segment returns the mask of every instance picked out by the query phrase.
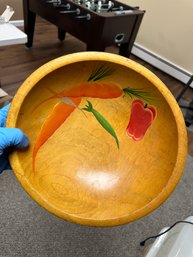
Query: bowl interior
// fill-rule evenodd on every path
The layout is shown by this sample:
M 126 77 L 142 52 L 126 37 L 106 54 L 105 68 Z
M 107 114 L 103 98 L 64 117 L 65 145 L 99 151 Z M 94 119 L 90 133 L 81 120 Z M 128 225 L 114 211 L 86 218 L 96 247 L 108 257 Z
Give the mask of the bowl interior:
M 143 216 L 159 206 L 168 196 L 176 186 L 182 172 L 186 154 L 186 139 L 185 128 L 181 114 L 173 98 L 165 87 L 158 79 L 144 76 L 147 71 L 139 65 L 137 70 L 133 68 L 134 63 L 121 63 L 110 60 L 83 60 L 73 63 L 64 64 L 50 71 L 39 79 L 35 79 L 44 70 L 36 71 L 24 84 L 21 88 L 30 88 L 26 94 L 22 96 L 22 89 L 18 93 L 12 104 L 11 112 L 15 106 L 18 111 L 16 117 L 8 119 L 8 123 L 22 129 L 28 136 L 30 140 L 30 148 L 26 151 L 17 151 L 12 157 L 11 162 L 16 175 L 28 193 L 41 205 L 53 213 L 65 219 L 88 225 L 116 225 L 134 220 Z M 88 103 L 92 105 L 92 111 L 88 111 Z M 62 117 L 64 112 L 69 112 L 66 118 Z M 181 162 L 177 164 L 179 157 L 181 151 Z M 53 113 L 53 108 L 59 108 Z M 119 90 L 114 94 L 113 89 Z M 36 156 L 33 155 L 36 147 Z M 61 108 L 55 107 L 61 104 Z M 45 129 L 41 131 L 43 125 Z

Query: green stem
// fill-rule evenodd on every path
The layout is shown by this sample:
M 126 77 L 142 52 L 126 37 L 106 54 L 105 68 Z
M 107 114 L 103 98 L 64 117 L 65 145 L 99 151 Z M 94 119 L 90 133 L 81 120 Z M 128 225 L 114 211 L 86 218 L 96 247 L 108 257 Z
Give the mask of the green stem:
M 87 81 L 97 81 L 105 78 L 106 77 L 111 76 L 114 71 L 115 70 L 109 67 L 104 64 L 98 67 L 96 67 L 96 69 L 92 71 L 92 72 Z
M 84 110 L 92 113 L 96 119 L 101 125 L 115 140 L 118 148 L 119 148 L 119 142 L 115 131 L 108 121 L 96 110 L 93 107 L 91 102 L 90 101 L 86 101 L 88 102 L 88 106 L 87 104 L 86 108 L 81 108 Z
M 123 91 L 127 96 L 128 94 L 131 98 L 135 97 L 143 100 L 147 102 L 154 102 L 155 99 L 154 98 L 151 93 L 146 91 L 143 89 L 137 89 L 129 87 L 125 88 L 124 87 Z

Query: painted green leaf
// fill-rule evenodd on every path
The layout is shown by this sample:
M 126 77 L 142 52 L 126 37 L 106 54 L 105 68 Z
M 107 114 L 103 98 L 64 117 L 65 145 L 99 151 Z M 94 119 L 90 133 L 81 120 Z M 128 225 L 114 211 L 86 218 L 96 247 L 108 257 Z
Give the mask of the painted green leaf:
M 105 79 L 104 78 L 109 76 L 112 75 L 113 71 L 114 73 L 114 69 L 113 69 L 109 67 L 108 68 L 105 64 L 100 66 L 99 66 L 94 70 L 93 71 L 90 76 L 89 75 L 88 81 L 97 81 L 101 79 Z
M 98 111 L 94 109 L 91 102 L 89 101 L 87 101 L 88 103 L 85 108 L 81 108 L 84 110 L 88 112 L 91 112 L 97 120 L 101 125 L 115 140 L 118 148 L 119 148 L 119 142 L 115 131 L 111 125 Z
M 155 100 L 153 95 L 151 94 L 153 93 L 148 92 L 143 89 L 139 89 L 128 87 L 126 88 L 124 88 L 123 91 L 126 95 L 128 95 L 132 98 L 138 98 L 148 102 L 154 102 Z

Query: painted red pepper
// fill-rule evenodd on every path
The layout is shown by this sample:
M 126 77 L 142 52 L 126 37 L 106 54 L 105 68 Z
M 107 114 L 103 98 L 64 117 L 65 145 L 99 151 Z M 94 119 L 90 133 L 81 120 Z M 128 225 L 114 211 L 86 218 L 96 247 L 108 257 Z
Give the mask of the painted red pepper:
M 130 120 L 126 130 L 128 136 L 132 138 L 133 140 L 138 141 L 142 139 L 148 129 L 155 119 L 157 114 L 156 108 L 150 105 L 145 105 L 143 101 L 139 100 L 134 100 L 132 104 Z

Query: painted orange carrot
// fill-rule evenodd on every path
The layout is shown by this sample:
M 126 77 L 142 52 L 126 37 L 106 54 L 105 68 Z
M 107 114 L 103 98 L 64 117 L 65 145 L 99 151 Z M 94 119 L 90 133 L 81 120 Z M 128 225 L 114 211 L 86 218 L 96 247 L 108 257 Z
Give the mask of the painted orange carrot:
M 70 89 L 66 90 L 66 89 L 44 100 L 37 105 L 34 110 L 36 110 L 39 106 L 48 101 L 52 99 L 57 99 L 65 97 L 84 97 L 99 98 L 104 99 L 117 98 L 121 96 L 123 92 L 121 88 L 115 84 L 110 82 L 84 82 L 79 84 L 78 84 L 73 87 Z
M 70 115 L 74 110 L 80 103 L 81 102 L 81 98 L 80 97 L 78 98 L 73 98 L 69 99 L 74 103 L 74 107 L 73 105 L 65 104 L 64 102 L 60 102 L 55 105 L 51 113 L 48 117 L 44 123 L 41 128 L 38 136 L 33 150 L 32 165 L 33 171 L 35 171 L 35 161 L 38 151 L 40 148 L 48 139 L 62 124 Z
M 38 104 L 34 109 L 35 110 L 41 105 L 46 102 L 53 99 L 57 99 L 67 97 L 88 97 L 95 98 L 108 99 L 117 98 L 121 96 L 122 94 L 126 94 L 130 96 L 132 98 L 134 97 L 142 99 L 148 102 L 152 100 L 152 98 L 150 94 L 142 89 L 137 89 L 129 87 L 123 89 L 118 85 L 112 82 L 106 81 L 104 81 L 104 78 L 110 76 L 114 71 L 113 69 L 104 65 L 95 68 L 92 72 L 88 78 L 87 81 L 76 84 L 69 89 L 65 89 L 57 93 L 54 93 L 54 95 L 47 98 Z
M 116 98 L 121 96 L 123 92 L 121 88 L 116 84 L 111 82 L 104 81 L 104 78 L 109 76 L 115 71 L 111 68 L 105 65 L 101 65 L 101 66 L 95 68 L 90 75 L 87 80 L 88 81 L 81 82 L 76 84 L 69 89 L 65 89 L 44 100 L 37 105 L 34 110 L 35 110 L 41 105 L 49 100 L 54 99 L 66 97 L 86 97 L 101 98 L 105 99 L 110 98 Z

